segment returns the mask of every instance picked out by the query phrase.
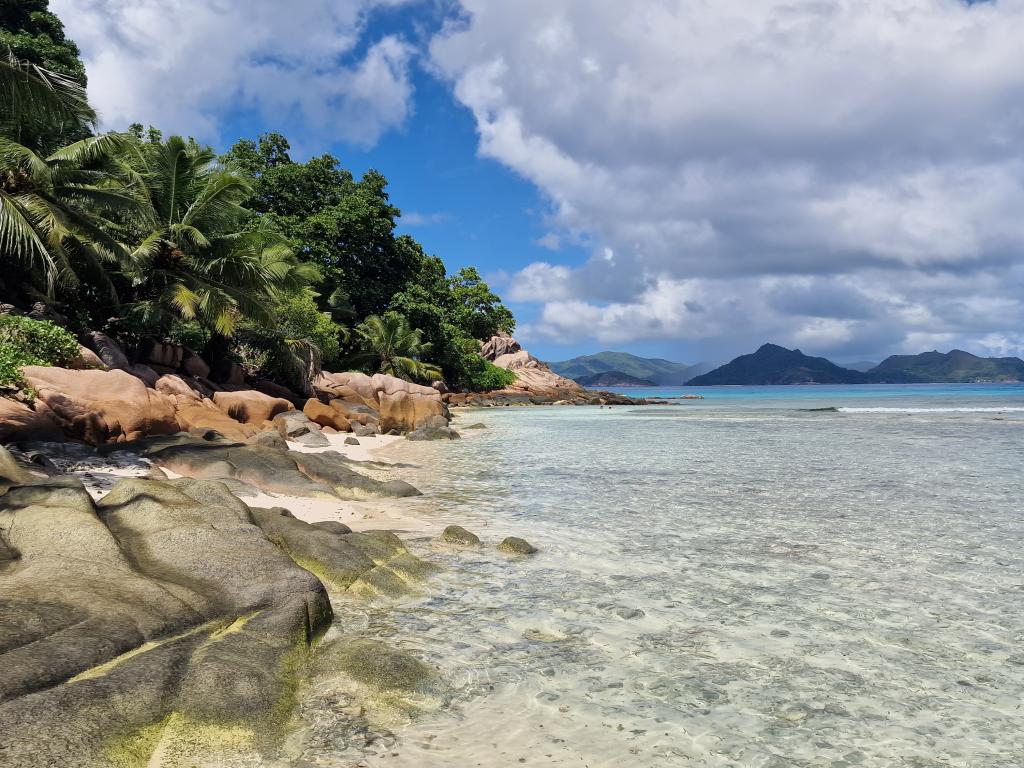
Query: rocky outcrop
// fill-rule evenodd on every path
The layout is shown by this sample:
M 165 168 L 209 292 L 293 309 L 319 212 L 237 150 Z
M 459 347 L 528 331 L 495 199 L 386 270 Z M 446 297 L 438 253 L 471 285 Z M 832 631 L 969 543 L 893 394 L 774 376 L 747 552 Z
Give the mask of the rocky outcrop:
M 124 371 L 74 370 L 27 365 L 23 370 L 23 377 L 27 385 L 36 390 L 38 398 L 50 409 L 65 433 L 72 437 L 95 445 L 135 439 L 147 435 L 171 434 L 180 430 L 175 414 L 175 404 L 168 396 L 147 387 L 140 379 Z
M 86 334 L 85 338 L 86 346 L 95 353 L 105 366 L 112 369 L 128 370 L 130 363 L 121 348 L 107 335 L 98 331 L 93 331 Z
M 59 425 L 44 405 L 39 410 L 26 404 L 7 399 L 0 398 L 0 444 L 11 442 L 29 440 L 58 441 L 63 439 L 63 434 Z
M 303 410 L 304 415 L 312 421 L 322 427 L 328 427 L 340 432 L 351 432 L 351 423 L 341 410 L 324 403 L 317 399 L 311 398 L 305 404 Z
M 447 420 L 449 415 L 439 392 L 431 387 L 420 386 L 398 378 L 381 374 L 370 376 L 360 373 L 323 373 L 315 383 L 316 390 L 328 401 L 339 400 L 348 405 L 361 405 L 377 412 L 379 432 L 385 433 L 393 430 L 411 432 L 432 417 L 440 417 Z
M 269 493 L 303 497 L 346 499 L 395 498 L 419 495 L 419 491 L 404 481 L 380 481 L 357 472 L 356 464 L 337 452 L 299 453 L 254 443 L 244 445 L 225 440 L 208 440 L 186 435 L 175 435 L 167 437 L 146 439 L 133 444 L 117 446 L 119 450 L 129 450 L 179 475 L 206 480 L 239 481 Z
M 287 411 L 294 410 L 294 406 L 288 400 L 273 397 L 254 390 L 226 391 L 215 392 L 212 399 L 215 405 L 234 419 L 244 424 L 250 424 L 261 425 L 265 422 L 273 420 L 277 415 Z
M 523 349 L 515 339 L 506 334 L 500 334 L 481 345 L 481 355 L 498 367 L 516 374 L 516 381 L 505 389 L 484 393 L 452 393 L 444 395 L 445 403 L 454 406 L 474 406 L 478 407 L 520 405 L 559 405 L 638 404 L 642 402 L 625 396 L 607 392 L 595 392 L 584 389 L 577 382 L 554 373 L 548 366 Z
M 157 764 L 171 768 L 229 763 L 259 766 L 274 759 L 297 707 L 295 694 L 311 645 L 332 620 L 327 589 L 375 595 L 411 589 L 432 567 L 410 555 L 395 535 L 384 532 L 351 533 L 345 526 L 311 526 L 280 510 L 249 509 L 220 483 L 186 478 L 168 481 L 124 480 L 95 504 L 77 479 L 45 476 L 20 466 L 11 454 L 0 448 L 0 670 L 0 754 L 4 768 Z

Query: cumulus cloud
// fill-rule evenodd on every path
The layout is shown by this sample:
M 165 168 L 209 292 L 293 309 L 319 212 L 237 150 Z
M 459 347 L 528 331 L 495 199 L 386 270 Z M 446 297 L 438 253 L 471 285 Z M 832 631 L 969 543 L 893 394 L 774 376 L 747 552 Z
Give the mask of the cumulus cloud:
M 594 255 L 584 267 L 570 269 L 553 262 L 532 265 L 512 280 L 514 298 L 543 304 L 528 332 L 568 341 L 594 337 L 608 344 L 655 338 L 718 339 L 731 350 L 769 338 L 835 354 L 912 350 L 931 343 L 1020 352 L 1024 207 L 1024 73 L 1018 50 L 1024 31 L 1024 1 L 971 3 L 960 0 L 651 0 L 642 4 L 595 0 L 585 3 L 522 0 L 514 4 L 462 0 L 464 14 L 432 40 L 432 63 L 476 117 L 481 155 L 496 159 L 537 185 L 550 203 L 549 238 L 593 243 Z
M 218 138 L 221 124 L 233 109 L 254 109 L 284 128 L 301 125 L 308 137 L 320 135 L 371 146 L 384 130 L 402 124 L 410 113 L 412 90 L 408 71 L 413 48 L 396 36 L 385 36 L 360 48 L 369 14 L 380 6 L 401 4 L 404 0 L 321 0 L 218 2 L 199 0 L 52 0 L 50 7 L 62 17 L 69 35 L 80 45 L 89 72 L 89 95 L 107 127 L 122 128 L 132 122 L 150 123 L 171 132 L 185 132 L 209 141 Z

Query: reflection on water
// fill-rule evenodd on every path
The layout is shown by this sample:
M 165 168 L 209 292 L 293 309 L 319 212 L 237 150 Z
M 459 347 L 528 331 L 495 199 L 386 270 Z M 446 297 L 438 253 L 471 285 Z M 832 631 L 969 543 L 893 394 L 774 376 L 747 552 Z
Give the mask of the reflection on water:
M 354 751 L 318 750 L 314 764 L 420 766 L 940 766 L 1018 767 L 1024 763 L 1024 474 L 1023 413 L 811 413 L 794 409 L 707 407 L 698 410 L 564 409 L 494 410 L 464 415 L 461 422 L 484 421 L 490 428 L 458 443 L 409 445 L 403 454 L 423 466 L 411 479 L 433 496 L 436 525 L 458 522 L 480 535 L 488 546 L 480 551 L 440 549 L 424 538 L 410 546 L 447 567 L 424 596 L 400 603 L 387 614 L 339 615 L 339 623 L 416 653 L 441 670 L 445 691 L 440 704 L 409 723 L 392 721 L 384 743 Z M 533 559 L 511 560 L 493 548 L 507 534 L 523 535 L 542 550 Z

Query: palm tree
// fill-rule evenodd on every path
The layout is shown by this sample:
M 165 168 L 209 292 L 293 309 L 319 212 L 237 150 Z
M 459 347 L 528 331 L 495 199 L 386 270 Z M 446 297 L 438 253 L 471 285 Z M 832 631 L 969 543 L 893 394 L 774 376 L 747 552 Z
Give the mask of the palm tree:
M 240 203 L 252 193 L 247 179 L 216 163 L 213 151 L 175 136 L 160 144 L 137 144 L 125 167 L 147 207 L 139 244 L 131 254 L 129 273 L 139 294 L 132 311 L 146 324 L 164 328 L 173 315 L 202 323 L 223 340 L 233 334 L 241 316 L 272 325 L 274 300 L 283 293 L 299 289 L 320 275 L 314 266 L 297 262 L 285 238 L 265 229 L 245 229 L 252 216 Z
M 365 349 L 357 358 L 376 365 L 379 373 L 410 379 L 430 380 L 441 378 L 441 370 L 435 366 L 424 362 L 420 359 L 431 352 L 431 344 L 423 342 L 421 331 L 412 328 L 405 317 L 395 312 L 388 312 L 383 315 L 370 315 L 355 330 Z
M 117 181 L 110 158 L 124 144 L 124 136 L 107 134 L 78 141 L 44 157 L 31 148 L 0 135 L 0 260 L 9 259 L 29 265 L 31 273 L 45 285 L 47 294 L 52 296 L 55 285 L 76 286 L 82 269 L 88 270 L 114 294 L 105 265 L 127 257 L 128 251 L 111 233 L 106 215 L 137 213 L 138 203 Z
M 18 141 L 24 141 L 24 132 L 27 126 L 41 124 L 71 124 L 78 129 L 89 127 L 95 122 L 96 115 L 87 102 L 85 90 L 82 85 L 65 76 L 19 60 L 8 49 L 0 58 L 0 134 Z

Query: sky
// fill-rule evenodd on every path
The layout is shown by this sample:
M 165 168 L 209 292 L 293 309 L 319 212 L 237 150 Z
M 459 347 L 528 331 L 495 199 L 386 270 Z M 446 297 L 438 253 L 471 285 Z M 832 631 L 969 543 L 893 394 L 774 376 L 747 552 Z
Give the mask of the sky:
M 476 265 L 518 316 L 517 336 L 535 355 L 552 361 L 611 348 L 687 362 L 728 359 L 769 341 L 840 361 L 879 360 L 890 354 L 961 348 L 983 355 L 1024 355 L 1024 0 L 642 0 L 116 0 L 50 0 L 86 61 L 91 99 L 109 129 L 139 122 L 194 136 L 224 150 L 239 138 L 276 130 L 288 136 L 299 159 L 329 151 L 357 174 L 374 167 L 388 176 L 392 200 L 404 211 L 399 230 L 413 235 L 452 269 Z

